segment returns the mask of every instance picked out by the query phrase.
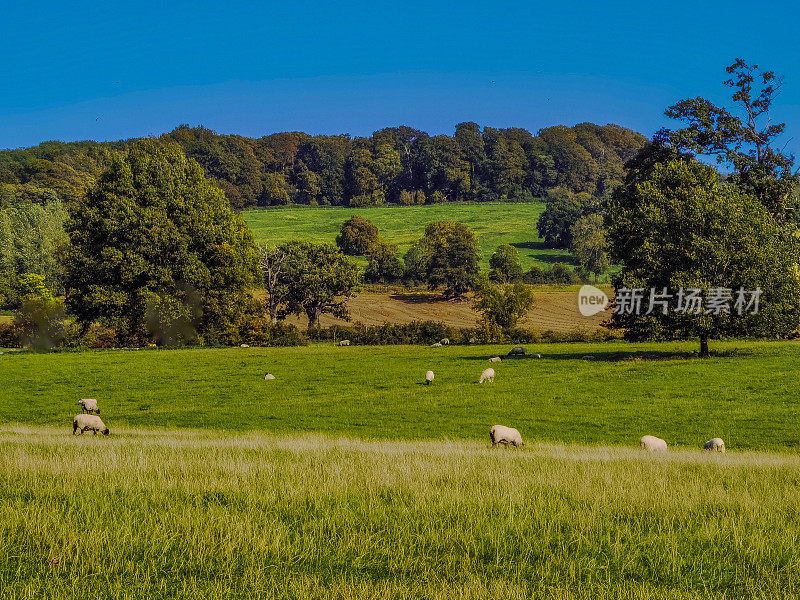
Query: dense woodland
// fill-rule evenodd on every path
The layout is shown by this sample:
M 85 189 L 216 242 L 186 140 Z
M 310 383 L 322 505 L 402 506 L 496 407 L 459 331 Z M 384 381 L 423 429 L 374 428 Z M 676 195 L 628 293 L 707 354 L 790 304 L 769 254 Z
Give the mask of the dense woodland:
M 616 125 L 579 124 L 573 127 L 557 126 L 542 129 L 535 135 L 522 128 L 495 129 L 468 122 L 457 125 L 453 136 L 433 135 L 405 126 L 382 129 L 365 138 L 346 135 L 310 135 L 300 132 L 275 133 L 257 139 L 234 135 L 222 135 L 205 128 L 183 125 L 157 139 L 163 142 L 177 142 L 223 190 L 234 209 L 295 203 L 340 206 L 360 206 L 468 201 L 525 201 L 544 196 L 548 190 L 555 188 L 602 197 L 624 178 L 623 164 L 647 143 L 645 136 Z M 95 182 L 97 175 L 110 164 L 110 150 L 125 150 L 134 140 L 115 142 L 45 142 L 33 148 L 0 151 L 0 203 L 16 198 L 38 199 L 53 193 L 66 204 L 78 200 Z

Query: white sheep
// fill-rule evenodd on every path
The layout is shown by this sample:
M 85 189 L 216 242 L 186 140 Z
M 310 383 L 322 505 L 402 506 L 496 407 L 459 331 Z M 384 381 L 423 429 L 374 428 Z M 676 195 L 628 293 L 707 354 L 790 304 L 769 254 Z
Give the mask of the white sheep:
M 706 441 L 703 447 L 704 451 L 714 451 L 719 452 L 724 454 L 726 451 L 724 441 L 720 438 L 716 437 Z
M 432 346 L 429 347 L 442 347 L 442 343 L 440 342 L 436 342 L 430 345 Z
M 275 376 L 273 374 L 269 373 L 267 373 L 264 378 L 266 380 L 275 380 Z
M 249 345 L 245 343 L 243 343 L 239 346 L 242 348 L 249 348 Z
M 493 368 L 486 368 L 482 373 L 479 380 L 479 383 L 482 383 L 486 381 L 493 383 L 495 372 Z
M 346 339 L 339 341 L 339 346 L 350 346 L 351 343 L 350 340 Z
M 100 414 L 100 410 L 96 399 L 82 399 L 77 402 L 82 408 L 82 412 L 85 414 Z
M 666 441 L 657 437 L 650 435 L 645 435 L 640 440 L 640 448 L 651 452 L 656 451 L 667 451 L 667 445 Z
M 488 361 L 494 363 L 498 363 L 502 360 L 500 356 L 493 356 L 488 359 Z
M 433 382 L 434 378 L 434 372 L 430 370 L 426 372 L 426 385 L 430 385 Z
M 79 429 L 81 434 L 89 430 L 93 431 L 95 435 L 100 432 L 104 435 L 109 435 L 110 432 L 98 415 L 80 414 L 74 417 L 73 422 L 73 435 L 75 435 Z
M 492 442 L 492 447 L 496 447 L 498 444 L 511 445 L 515 447 L 524 446 L 521 435 L 517 429 L 501 425 L 494 425 L 490 430 L 490 438 Z

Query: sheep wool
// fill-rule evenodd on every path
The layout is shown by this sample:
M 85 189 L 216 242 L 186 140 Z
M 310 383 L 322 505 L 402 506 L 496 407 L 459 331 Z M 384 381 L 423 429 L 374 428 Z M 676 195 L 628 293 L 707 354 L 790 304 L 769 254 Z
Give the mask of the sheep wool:
M 640 440 L 640 448 L 651 452 L 656 451 L 667 451 L 667 444 L 664 440 L 654 436 L 650 435 L 645 435 Z
M 713 451 L 721 453 L 726 453 L 724 441 L 720 438 L 716 437 L 705 442 L 703 449 L 706 451 Z
M 99 431 L 104 435 L 109 435 L 110 432 L 98 415 L 79 414 L 74 417 L 73 422 L 73 436 L 80 430 L 81 434 L 90 430 L 96 435 Z
M 495 372 L 493 368 L 488 368 L 484 370 L 480 377 L 479 382 L 480 383 L 488 382 L 493 383 Z
M 490 430 L 490 438 L 492 442 L 492 447 L 496 447 L 498 444 L 502 444 L 506 446 L 511 445 L 515 447 L 524 446 L 520 433 L 517 429 L 501 425 L 494 425 Z
M 426 372 L 425 380 L 426 378 L 426 384 L 428 384 L 428 385 L 432 383 L 434 379 L 434 372 L 430 370 Z
M 97 401 L 96 399 L 82 399 L 77 402 L 82 408 L 82 413 L 95 414 L 100 414 L 100 412 Z

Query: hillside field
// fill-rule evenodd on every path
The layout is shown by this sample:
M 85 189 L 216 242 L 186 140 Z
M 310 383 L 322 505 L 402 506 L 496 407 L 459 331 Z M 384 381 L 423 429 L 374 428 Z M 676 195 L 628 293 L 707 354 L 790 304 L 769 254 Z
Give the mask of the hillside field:
M 379 229 L 381 236 L 387 241 L 397 245 L 401 255 L 422 236 L 427 223 L 442 220 L 452 220 L 466 224 L 476 235 L 479 243 L 481 268 L 488 269 L 489 258 L 496 247 L 504 242 L 518 247 L 522 267 L 526 270 L 535 264 L 544 267 L 556 262 L 572 263 L 568 251 L 544 248 L 535 226 L 544 208 L 544 203 L 532 203 L 504 203 L 448 204 L 399 207 L 355 208 L 340 208 L 296 206 L 246 211 L 242 214 L 249 226 L 257 243 L 275 245 L 292 240 L 334 243 L 344 221 L 357 214 L 372 221 Z

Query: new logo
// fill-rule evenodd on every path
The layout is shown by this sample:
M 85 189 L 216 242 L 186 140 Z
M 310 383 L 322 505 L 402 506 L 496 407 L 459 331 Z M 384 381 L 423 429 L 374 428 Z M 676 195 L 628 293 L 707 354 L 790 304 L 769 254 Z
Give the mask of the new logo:
M 591 285 L 583 285 L 580 289 L 578 295 L 578 307 L 581 314 L 587 318 L 601 312 L 605 309 L 609 302 L 607 295 L 601 290 Z

